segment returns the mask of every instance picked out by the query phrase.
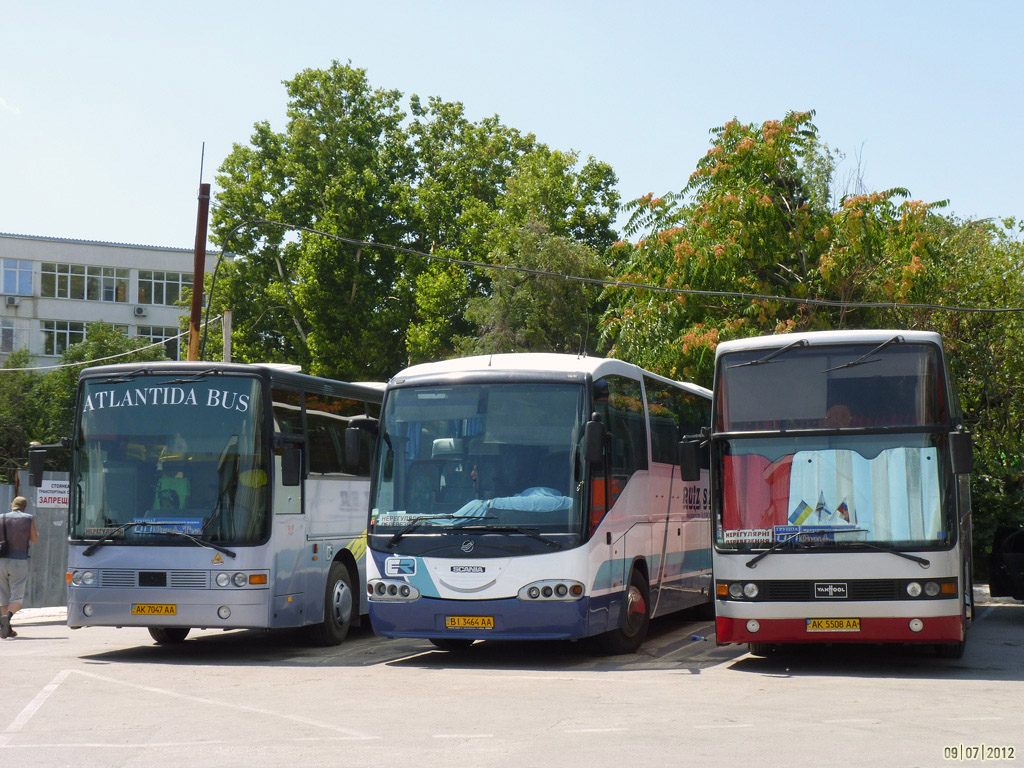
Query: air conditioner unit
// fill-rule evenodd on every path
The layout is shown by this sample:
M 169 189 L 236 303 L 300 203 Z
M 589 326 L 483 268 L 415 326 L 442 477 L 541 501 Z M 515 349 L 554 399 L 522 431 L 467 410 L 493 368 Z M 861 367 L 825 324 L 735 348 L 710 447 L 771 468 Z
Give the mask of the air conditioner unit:
M 134 317 L 145 317 L 147 314 L 147 309 L 142 306 L 138 306 L 134 307 Z
M 16 296 L 5 296 L 5 305 L 11 307 L 15 307 L 19 306 L 20 302 L 20 297 Z

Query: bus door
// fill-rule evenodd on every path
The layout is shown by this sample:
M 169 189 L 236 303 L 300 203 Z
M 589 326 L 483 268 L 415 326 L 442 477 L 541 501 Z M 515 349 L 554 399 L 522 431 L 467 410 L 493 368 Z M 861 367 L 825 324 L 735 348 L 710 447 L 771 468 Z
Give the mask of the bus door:
M 300 437 L 304 434 L 302 412 L 302 393 L 275 389 L 272 394 L 275 424 L 273 510 L 271 549 L 273 560 L 271 576 L 272 585 L 271 626 L 296 626 L 304 623 L 304 573 L 307 525 L 303 502 L 304 479 L 296 486 L 284 486 L 282 479 L 282 461 L 284 444 L 289 444 L 302 449 L 304 444 L 289 441 L 286 436 Z M 299 477 L 306 478 L 307 463 L 304 455 Z

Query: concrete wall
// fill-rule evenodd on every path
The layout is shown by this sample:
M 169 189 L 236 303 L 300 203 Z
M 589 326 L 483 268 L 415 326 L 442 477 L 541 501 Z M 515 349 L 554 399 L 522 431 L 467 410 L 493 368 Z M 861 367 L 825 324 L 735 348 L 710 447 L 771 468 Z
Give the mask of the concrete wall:
M 29 578 L 23 607 L 49 607 L 66 605 L 67 596 L 66 592 L 68 513 L 66 508 L 36 508 L 36 488 L 29 487 L 27 471 L 20 471 L 19 476 L 19 493 L 28 500 L 27 511 L 33 514 L 40 539 L 37 543 L 30 545 L 30 557 Z M 0 510 L 8 511 L 15 495 L 14 485 L 0 485 Z M 68 472 L 45 472 L 44 480 L 68 480 Z

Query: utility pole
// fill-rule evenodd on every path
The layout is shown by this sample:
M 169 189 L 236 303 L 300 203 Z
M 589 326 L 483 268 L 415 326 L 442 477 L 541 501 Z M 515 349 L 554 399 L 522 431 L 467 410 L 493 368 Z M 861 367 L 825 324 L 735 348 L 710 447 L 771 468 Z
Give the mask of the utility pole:
M 200 321 L 203 303 L 206 249 L 210 191 L 211 185 L 207 183 L 200 183 L 194 256 L 193 289 L 191 303 L 189 339 L 187 361 L 197 361 L 200 341 Z

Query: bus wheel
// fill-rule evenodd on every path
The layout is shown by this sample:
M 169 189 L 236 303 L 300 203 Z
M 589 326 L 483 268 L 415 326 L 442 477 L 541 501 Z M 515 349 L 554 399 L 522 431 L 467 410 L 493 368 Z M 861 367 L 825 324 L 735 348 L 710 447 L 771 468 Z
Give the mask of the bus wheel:
M 634 569 L 631 575 L 629 586 L 625 595 L 619 627 L 600 636 L 599 643 L 603 650 L 612 654 L 624 654 L 636 652 L 642 644 L 646 636 L 649 624 L 648 591 L 647 581 L 641 572 Z
M 330 567 L 326 584 L 324 614 L 323 621 L 318 624 L 310 625 L 308 629 L 312 641 L 319 645 L 325 646 L 338 645 L 344 640 L 350 627 L 355 606 L 355 598 L 348 569 L 341 562 L 334 562 Z
M 157 644 L 176 644 L 184 641 L 191 628 L 163 627 L 149 627 L 148 630 L 151 636 Z
M 748 643 L 748 650 L 752 655 L 762 657 L 767 657 L 771 655 L 775 649 L 772 644 L 768 643 L 754 642 L 756 643 Z
M 941 643 L 936 645 L 936 654 L 938 658 L 954 659 L 958 659 L 962 657 L 965 649 L 965 641 L 961 641 L 950 643 Z
M 462 651 L 469 648 L 473 644 L 474 640 L 467 638 L 430 638 L 429 640 L 434 646 L 443 651 L 454 652 Z

